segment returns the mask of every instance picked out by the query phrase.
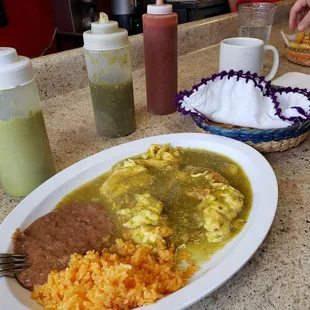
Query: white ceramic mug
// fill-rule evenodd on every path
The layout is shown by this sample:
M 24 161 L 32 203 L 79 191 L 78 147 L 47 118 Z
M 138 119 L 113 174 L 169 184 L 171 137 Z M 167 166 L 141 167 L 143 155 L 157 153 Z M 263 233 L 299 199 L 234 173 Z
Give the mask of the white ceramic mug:
M 264 53 L 268 50 L 272 51 L 274 57 L 273 64 L 272 68 L 270 72 L 266 77 L 268 81 L 273 79 L 278 69 L 279 63 L 279 56 L 278 52 L 276 48 L 270 45 L 264 45 L 264 42 L 262 40 L 254 38 L 237 37 L 223 40 L 220 46 L 220 50 L 219 71 L 226 71 L 233 70 L 237 71 L 242 70 L 245 72 L 250 71 L 251 73 L 255 73 L 260 74 L 263 65 Z

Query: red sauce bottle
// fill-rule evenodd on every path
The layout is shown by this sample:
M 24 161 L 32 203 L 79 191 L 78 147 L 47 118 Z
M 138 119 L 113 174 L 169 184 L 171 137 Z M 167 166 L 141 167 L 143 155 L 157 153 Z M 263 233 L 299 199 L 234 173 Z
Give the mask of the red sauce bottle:
M 148 5 L 147 14 L 143 15 L 144 52 L 147 95 L 147 111 L 153 114 L 162 115 L 173 113 L 177 110 L 173 99 L 177 92 L 177 55 L 178 37 L 177 33 L 178 25 L 178 19 L 177 14 L 172 12 L 172 6 L 167 4 L 163 4 L 163 0 L 157 0 L 156 5 Z

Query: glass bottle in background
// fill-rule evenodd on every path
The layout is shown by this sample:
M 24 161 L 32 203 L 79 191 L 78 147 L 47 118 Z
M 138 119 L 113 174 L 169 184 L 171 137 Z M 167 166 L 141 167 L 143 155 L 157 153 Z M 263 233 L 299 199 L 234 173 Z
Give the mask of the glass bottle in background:
M 29 58 L 18 56 L 15 49 L 11 48 L 0 48 L 0 182 L 4 190 L 9 194 L 13 196 L 23 197 L 26 196 L 41 184 L 55 174 L 56 170 L 54 164 L 41 108 L 39 96 L 31 63 Z
M 83 36 L 84 40 L 84 49 L 88 75 L 97 133 L 102 136 L 113 138 L 129 135 L 136 130 L 133 89 L 131 59 L 128 32 L 124 29 L 120 29 L 117 22 L 109 20 L 106 14 L 100 12 L 100 17 L 98 22 L 92 23 L 91 30 L 84 32 Z
M 147 6 L 147 14 L 143 14 L 143 25 L 144 47 L 145 66 L 147 97 L 147 109 L 149 113 L 163 115 L 172 113 L 176 111 L 176 107 L 174 103 L 174 98 L 177 92 L 178 74 L 177 54 L 178 38 L 177 30 L 178 24 L 178 15 L 172 12 L 172 5 L 167 4 L 163 4 L 163 0 L 157 0 L 156 4 Z
M 96 11 L 96 7 L 92 0 L 83 0 L 82 4 L 88 4 L 87 8 L 85 11 L 84 16 L 82 20 L 83 31 L 87 30 L 91 29 L 91 23 L 94 22 L 98 21 L 99 18 L 97 13 Z
M 248 37 L 257 38 L 262 40 L 266 43 L 270 40 L 270 36 L 274 19 L 276 8 L 276 4 L 264 2 L 260 3 L 244 3 L 239 5 L 238 8 L 239 34 L 240 37 Z

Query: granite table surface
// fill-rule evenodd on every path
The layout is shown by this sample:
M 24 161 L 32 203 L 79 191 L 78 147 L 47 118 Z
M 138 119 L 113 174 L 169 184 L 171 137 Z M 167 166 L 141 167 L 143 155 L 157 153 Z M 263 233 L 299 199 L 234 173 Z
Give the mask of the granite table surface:
M 190 310 L 215 309 L 310 309 L 310 154 L 310 139 L 296 148 L 282 153 L 273 153 L 265 156 L 275 171 L 279 186 L 279 202 L 276 216 L 270 232 L 259 249 L 249 262 L 229 281 L 209 296 L 189 308 Z M 154 116 L 146 113 L 146 102 L 144 69 L 134 72 L 135 99 L 137 122 L 137 131 L 126 138 L 110 139 L 102 138 L 96 135 L 89 89 L 85 88 L 63 95 L 52 98 L 42 102 L 43 110 L 56 165 L 59 171 L 80 160 L 97 152 L 122 143 L 149 136 L 172 133 L 195 132 L 200 132 L 190 118 L 182 116 L 177 113 L 165 116 Z M 219 46 L 217 45 L 179 57 L 179 90 L 188 89 L 202 78 L 217 72 L 218 64 Z M 284 56 L 284 45 L 280 35 L 280 30 L 288 28 L 284 25 L 278 25 L 273 28 L 270 43 L 279 49 L 280 59 L 279 76 L 287 72 L 301 72 L 310 74 L 310 68 L 299 66 L 288 62 Z M 8 196 L 0 189 L 0 223 L 11 212 L 21 199 Z M 264 68 L 268 71 L 271 65 L 271 55 L 267 54 Z

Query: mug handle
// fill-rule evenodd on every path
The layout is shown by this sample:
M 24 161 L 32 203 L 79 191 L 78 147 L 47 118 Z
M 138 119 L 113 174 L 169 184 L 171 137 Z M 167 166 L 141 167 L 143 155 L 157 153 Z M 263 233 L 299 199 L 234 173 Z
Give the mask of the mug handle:
M 278 51 L 274 46 L 268 45 L 264 45 L 264 50 L 265 52 L 269 50 L 272 51 L 274 58 L 273 65 L 271 70 L 267 77 L 265 79 L 268 81 L 272 80 L 274 77 L 278 69 L 279 65 L 279 55 Z

